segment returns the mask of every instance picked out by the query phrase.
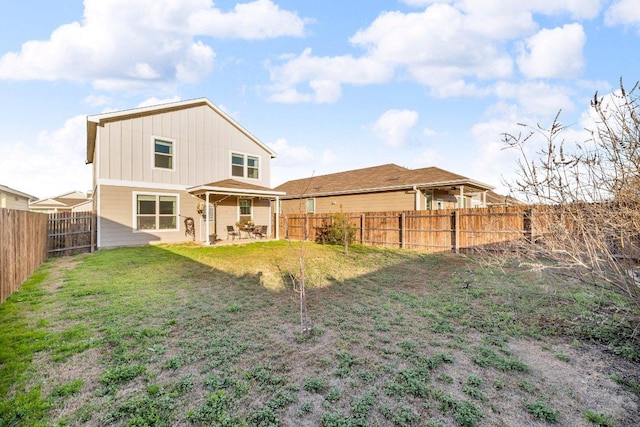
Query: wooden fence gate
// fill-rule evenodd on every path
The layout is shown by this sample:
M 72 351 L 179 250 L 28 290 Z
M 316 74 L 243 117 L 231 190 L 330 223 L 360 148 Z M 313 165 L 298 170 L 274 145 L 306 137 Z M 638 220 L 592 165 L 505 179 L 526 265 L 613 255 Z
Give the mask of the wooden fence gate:
M 96 250 L 97 238 L 97 214 L 90 212 L 63 212 L 49 214 L 48 227 L 48 256 L 54 256 L 71 255 L 81 253 L 93 252 Z

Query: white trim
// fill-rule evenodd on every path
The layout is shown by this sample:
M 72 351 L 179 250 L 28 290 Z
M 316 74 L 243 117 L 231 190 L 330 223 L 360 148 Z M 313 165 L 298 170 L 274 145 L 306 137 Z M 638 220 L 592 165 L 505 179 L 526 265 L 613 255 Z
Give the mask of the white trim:
M 136 187 L 148 189 L 153 189 L 171 191 L 186 191 L 187 187 L 185 185 L 169 184 L 158 183 L 139 181 L 127 181 L 112 179 L 99 179 L 98 184 L 113 186 L 126 187 Z
M 226 187 L 211 186 L 205 185 L 199 185 L 201 186 L 188 187 L 185 191 L 192 193 L 198 191 L 210 192 L 211 194 L 215 194 L 232 195 L 242 197 L 269 196 L 283 196 L 287 193 L 279 191 L 264 190 L 252 189 L 234 189 Z
M 180 210 L 180 194 L 176 193 L 166 193 L 142 191 L 132 191 L 132 220 L 131 227 L 134 234 L 139 233 L 156 233 L 177 232 L 181 231 Z M 157 229 L 137 230 L 137 195 L 147 195 L 159 197 L 160 196 L 165 196 L 176 197 L 176 229 Z M 156 217 L 160 214 L 157 211 Z
M 154 135 L 150 135 L 151 155 L 151 169 L 159 171 L 168 171 L 175 172 L 177 163 L 177 143 L 175 139 Z M 172 156 L 172 168 L 167 168 L 157 167 L 155 164 L 155 156 L 156 154 L 155 149 L 155 145 L 156 141 L 171 143 L 172 153 L 171 158 Z

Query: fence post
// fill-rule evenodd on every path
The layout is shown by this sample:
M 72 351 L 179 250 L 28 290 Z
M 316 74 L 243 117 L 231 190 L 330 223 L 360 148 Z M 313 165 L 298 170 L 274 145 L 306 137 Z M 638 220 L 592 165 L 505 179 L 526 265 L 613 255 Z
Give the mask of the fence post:
M 405 223 L 405 212 L 402 212 L 400 216 L 400 246 L 403 250 L 405 247 L 406 236 Z
M 360 243 L 363 244 L 364 244 L 365 229 L 365 214 L 361 214 L 361 218 L 360 237 Z

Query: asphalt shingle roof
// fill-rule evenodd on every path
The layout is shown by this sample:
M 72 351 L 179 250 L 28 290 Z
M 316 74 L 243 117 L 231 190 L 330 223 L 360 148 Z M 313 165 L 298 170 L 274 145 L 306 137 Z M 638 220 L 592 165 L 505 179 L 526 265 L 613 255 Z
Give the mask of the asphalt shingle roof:
M 365 190 L 388 189 L 392 187 L 410 187 L 414 185 L 425 185 L 452 182 L 468 181 L 473 182 L 469 178 L 435 167 L 430 167 L 418 169 L 408 169 L 392 163 L 383 165 L 331 174 L 289 181 L 275 188 L 278 191 L 285 191 L 289 197 L 294 196 L 333 193 L 339 193 L 360 192 Z M 475 184 L 483 184 L 475 182 Z

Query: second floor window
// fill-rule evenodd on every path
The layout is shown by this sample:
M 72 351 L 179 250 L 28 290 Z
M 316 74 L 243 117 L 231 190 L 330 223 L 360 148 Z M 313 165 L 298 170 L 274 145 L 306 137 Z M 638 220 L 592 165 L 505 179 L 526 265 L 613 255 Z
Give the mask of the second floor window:
M 241 177 L 246 178 L 259 179 L 259 157 L 241 154 L 239 153 L 232 153 L 231 158 L 231 175 L 235 177 Z
M 173 142 L 164 140 L 156 139 L 154 142 L 154 167 L 158 168 L 167 169 L 173 169 L 173 165 L 174 151 Z

